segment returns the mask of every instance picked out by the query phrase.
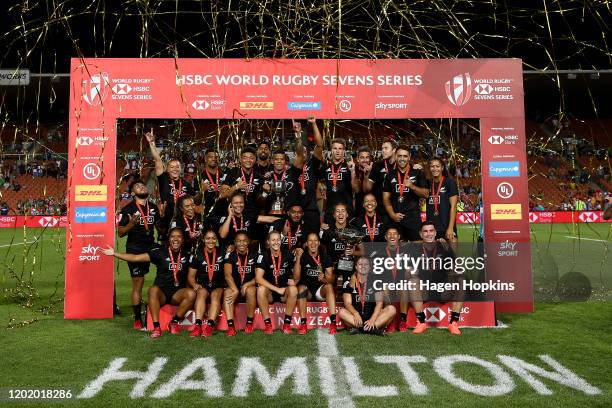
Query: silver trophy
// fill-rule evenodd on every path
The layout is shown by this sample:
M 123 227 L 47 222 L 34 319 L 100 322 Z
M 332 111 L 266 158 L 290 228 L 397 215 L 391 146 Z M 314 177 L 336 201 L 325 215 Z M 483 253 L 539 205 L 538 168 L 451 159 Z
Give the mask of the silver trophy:
M 272 205 L 271 209 L 270 214 L 282 214 L 284 211 L 284 205 L 285 195 L 287 184 L 285 180 L 281 180 L 277 181 L 271 181 L 271 192 L 274 193 L 275 199 Z
M 347 228 L 343 228 L 345 229 L 338 230 L 337 233 L 338 238 L 345 244 L 347 249 L 359 244 L 363 239 L 365 235 L 362 232 L 355 229 Z M 345 276 L 352 274 L 354 269 L 354 260 L 353 256 L 342 255 L 338 261 L 337 269 L 342 272 Z

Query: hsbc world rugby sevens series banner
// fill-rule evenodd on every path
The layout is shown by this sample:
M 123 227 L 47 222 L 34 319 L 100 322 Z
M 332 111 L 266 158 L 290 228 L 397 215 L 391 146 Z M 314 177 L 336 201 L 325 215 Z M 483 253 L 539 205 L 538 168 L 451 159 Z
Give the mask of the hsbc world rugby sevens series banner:
M 69 126 L 69 171 L 68 184 L 69 204 L 66 259 L 65 318 L 112 318 L 113 258 L 95 256 L 81 257 L 82 251 L 114 244 L 116 122 L 118 118 L 186 118 L 201 119 L 232 118 L 263 119 L 286 118 L 303 119 L 311 115 L 321 119 L 414 118 L 481 118 L 484 201 L 489 207 L 485 227 L 486 239 L 496 242 L 529 240 L 522 72 L 521 59 L 391 60 L 149 59 L 87 59 L 72 59 Z M 513 268 L 499 272 L 521 282 L 520 290 L 531 296 L 530 255 L 526 250 L 512 262 Z M 515 302 L 507 310 L 532 311 L 531 297 L 524 302 Z M 506 267 L 492 255 L 487 258 L 487 270 Z M 502 302 L 497 310 L 505 310 Z

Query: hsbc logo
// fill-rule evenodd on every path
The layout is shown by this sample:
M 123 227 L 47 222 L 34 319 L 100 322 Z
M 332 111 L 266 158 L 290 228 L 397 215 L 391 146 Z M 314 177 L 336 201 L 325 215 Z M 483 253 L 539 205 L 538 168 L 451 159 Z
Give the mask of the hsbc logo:
M 531 213 L 530 212 L 529 217 L 530 222 L 534 223 L 535 222 L 539 219 L 539 216 L 535 213 Z
M 59 223 L 59 219 L 55 217 L 41 217 L 39 221 L 39 224 L 44 228 L 50 227 L 54 227 Z
M 98 252 L 100 249 L 100 247 L 94 246 L 90 244 L 86 246 L 82 247 L 81 253 L 79 257 L 79 261 L 91 261 L 95 262 L 100 260 L 100 254 L 99 256 Z
M 427 307 L 424 309 L 425 315 L 425 322 L 440 322 L 448 315 L 441 309 L 443 308 L 435 307 Z
M 507 199 L 511 198 L 514 192 L 513 187 L 510 183 L 506 182 L 501 182 L 497 187 L 497 193 L 499 197 L 503 199 Z
M 182 326 L 191 326 L 195 324 L 195 319 L 196 321 L 194 310 L 190 310 L 185 313 L 184 319 L 179 323 Z
M 471 78 L 469 73 L 463 73 L 465 74 L 456 75 L 450 80 L 445 83 L 445 89 L 448 100 L 455 106 L 461 106 L 468 102 L 471 96 L 472 88 L 472 83 Z
M 487 84 L 478 84 L 474 89 L 475 92 L 480 95 L 488 95 L 493 91 L 493 87 L 491 85 Z
M 478 222 L 479 221 L 476 213 L 459 213 L 458 218 L 461 223 L 468 224 L 473 224 Z
M 101 171 L 100 167 L 97 164 L 93 163 L 87 163 L 83 168 L 83 176 L 88 180 L 93 180 L 97 179 L 100 175 Z
M 132 89 L 132 88 L 129 84 L 123 83 L 118 83 L 114 85 L 112 89 L 114 93 L 120 95 L 124 95 L 129 94 Z
M 210 104 L 208 101 L 204 100 L 196 100 L 192 103 L 192 107 L 197 110 L 205 110 L 209 108 Z
M 91 137 L 87 136 L 81 136 L 77 138 L 77 143 L 76 141 L 77 146 L 88 146 L 92 144 L 93 143 L 93 139 Z
M 597 213 L 586 211 L 585 212 L 581 212 L 578 218 L 584 223 L 593 222 L 597 221 L 599 217 Z
M 503 136 L 499 135 L 492 135 L 487 139 L 490 144 L 495 145 L 502 145 L 500 144 L 512 145 L 516 144 L 518 141 L 518 136 L 516 135 L 507 135 Z

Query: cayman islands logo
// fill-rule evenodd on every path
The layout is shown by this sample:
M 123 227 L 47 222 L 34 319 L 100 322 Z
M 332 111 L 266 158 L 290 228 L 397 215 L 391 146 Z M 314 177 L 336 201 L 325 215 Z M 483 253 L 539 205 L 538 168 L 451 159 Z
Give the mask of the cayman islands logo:
M 445 83 L 446 94 L 449 100 L 453 105 L 457 106 L 461 106 L 468 102 L 471 96 L 472 90 L 472 83 L 471 78 L 469 73 L 463 73 L 465 74 L 456 75 L 450 80 Z
M 84 100 L 91 106 L 98 106 L 102 104 L 108 96 L 110 88 L 109 78 L 107 72 L 95 74 L 90 77 L 90 78 L 83 81 L 82 84 L 82 95 Z

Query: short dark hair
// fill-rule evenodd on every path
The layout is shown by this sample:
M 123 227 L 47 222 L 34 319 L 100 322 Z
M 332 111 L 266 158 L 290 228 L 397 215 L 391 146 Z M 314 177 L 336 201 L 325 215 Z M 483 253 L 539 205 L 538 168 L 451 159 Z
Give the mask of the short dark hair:
M 396 151 L 399 150 L 403 150 L 407 151 L 410 156 L 410 147 L 408 145 L 402 144 L 396 147 Z
M 218 155 L 218 152 L 216 148 L 209 148 L 205 150 L 205 155 L 209 154 L 210 153 L 217 153 Z
M 234 198 L 238 196 L 242 197 L 245 202 L 246 200 L 245 194 L 241 191 L 235 191 L 231 194 L 230 199 L 230 204 L 233 199 Z
M 362 145 L 364 146 L 360 146 L 357 150 L 357 155 L 358 155 L 363 152 L 367 152 L 371 157 L 371 150 L 368 146 Z
M 187 195 L 180 197 L 177 201 L 177 208 L 180 209 L 182 208 L 185 201 L 189 199 L 194 200 L 194 198 L 193 197 L 189 195 Z
M 255 148 L 250 146 L 247 146 L 243 148 L 241 152 L 241 156 L 246 153 L 250 153 L 256 156 L 257 154 L 257 152 Z
M 390 136 L 386 138 L 385 138 L 381 144 L 382 147 L 382 144 L 387 143 L 391 144 L 392 148 L 397 149 L 398 145 L 397 141 L 392 137 L 394 136 Z
M 420 228 L 421 231 L 423 228 L 424 227 L 430 225 L 434 227 L 435 230 L 435 223 L 433 221 L 427 220 L 423 222 L 422 221 Z
M 285 160 L 286 159 L 286 155 L 285 151 L 284 151 L 280 149 L 277 149 L 273 151 L 272 156 L 277 155 L 281 155 L 285 156 Z
M 269 141 L 267 140 L 263 140 L 261 141 L 256 145 L 259 147 L 263 145 L 265 145 L 269 147 L 271 146 Z
M 332 138 L 330 145 L 331 146 L 334 144 L 340 144 L 344 147 L 346 148 L 346 142 L 344 138 L 338 137 L 333 139 Z
M 129 191 L 132 192 L 133 192 L 133 189 L 136 184 L 142 184 L 146 186 L 145 182 L 143 180 L 139 179 L 134 179 L 129 185 Z

